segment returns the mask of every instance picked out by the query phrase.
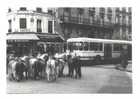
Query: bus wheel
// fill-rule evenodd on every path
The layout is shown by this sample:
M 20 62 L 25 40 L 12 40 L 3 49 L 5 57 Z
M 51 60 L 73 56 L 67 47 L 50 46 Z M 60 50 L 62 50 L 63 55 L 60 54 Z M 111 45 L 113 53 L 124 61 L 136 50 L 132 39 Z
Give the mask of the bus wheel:
M 99 55 L 98 54 L 95 58 L 95 63 L 98 64 L 96 65 L 101 64 L 101 56 Z

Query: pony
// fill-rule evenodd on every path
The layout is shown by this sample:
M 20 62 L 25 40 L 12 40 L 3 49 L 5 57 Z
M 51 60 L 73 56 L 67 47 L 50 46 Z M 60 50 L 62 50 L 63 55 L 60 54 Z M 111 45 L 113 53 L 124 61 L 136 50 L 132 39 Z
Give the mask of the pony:
M 23 79 L 23 74 L 25 71 L 26 66 L 24 64 L 20 59 L 21 58 L 16 57 L 16 58 L 10 61 L 9 61 L 8 65 L 9 69 L 8 75 L 9 75 L 10 80 L 15 80 L 19 82 L 20 81 Z
M 36 57 L 33 57 L 29 59 L 29 71 L 28 69 L 29 73 L 29 77 L 35 79 L 37 79 L 39 76 L 39 69 L 40 71 L 39 67 L 40 68 L 38 60 Z
M 47 80 L 50 81 L 55 81 L 58 76 L 57 75 L 56 62 L 56 60 L 52 57 L 54 56 L 49 56 L 49 58 L 46 64 L 46 68 L 45 71 L 47 75 Z
M 24 63 L 25 67 L 25 76 L 27 80 L 29 76 L 29 70 L 30 66 L 29 63 L 30 57 L 26 55 L 22 56 L 24 57 L 20 57 L 21 61 Z
M 49 57 L 47 53 L 42 54 L 41 56 L 41 53 L 38 57 L 37 55 L 38 63 L 40 67 L 39 70 L 40 68 L 39 72 L 40 70 L 40 76 L 42 79 L 45 75 L 46 62 L 48 61 L 48 57 Z
M 58 75 L 58 77 L 60 77 L 64 76 L 63 71 L 66 64 L 66 57 L 65 53 L 61 54 L 56 53 L 54 57 L 55 57 L 56 62 L 56 66 Z
M 76 56 L 76 53 L 70 53 L 72 54 L 68 54 L 67 57 L 68 68 L 69 72 L 68 70 L 68 76 L 70 77 L 72 77 L 79 78 L 77 77 L 81 78 L 81 67 L 80 58 L 77 54 Z M 75 76 L 74 74 L 75 72 Z
M 25 65 L 26 67 L 25 76 L 26 74 L 26 80 L 28 78 L 39 79 L 37 78 L 41 79 L 40 78 L 42 79 L 44 75 L 45 71 L 45 66 L 47 65 L 45 65 L 48 58 L 48 54 L 41 54 L 36 57 L 34 56 L 35 57 L 31 56 L 26 56 L 25 54 L 22 58 L 21 56 L 20 58 Z

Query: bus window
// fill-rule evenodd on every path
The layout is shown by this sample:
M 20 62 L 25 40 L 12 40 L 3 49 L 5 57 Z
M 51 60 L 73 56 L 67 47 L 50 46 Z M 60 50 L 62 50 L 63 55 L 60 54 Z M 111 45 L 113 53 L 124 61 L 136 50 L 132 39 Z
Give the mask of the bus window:
M 98 43 L 97 46 L 98 50 L 97 48 L 98 51 L 102 51 L 103 47 L 102 49 L 102 43 Z
M 103 45 L 102 47 L 102 43 L 92 43 L 91 41 L 90 46 L 90 50 L 98 51 L 102 51 Z
M 72 51 L 73 50 L 72 45 L 72 43 L 68 43 L 68 50 Z
M 94 43 L 91 42 L 90 45 L 90 49 L 91 51 L 94 50 Z
M 83 44 L 84 50 L 88 50 L 89 46 L 88 42 L 84 42 Z
M 76 44 L 75 42 L 72 44 L 73 50 L 78 50 L 77 42 Z
M 82 42 L 76 42 L 75 45 L 75 50 L 83 50 Z
M 121 45 L 119 44 L 114 44 L 113 47 L 113 51 L 120 51 L 121 49 Z
M 83 43 L 81 42 L 80 41 L 79 50 L 83 50 Z

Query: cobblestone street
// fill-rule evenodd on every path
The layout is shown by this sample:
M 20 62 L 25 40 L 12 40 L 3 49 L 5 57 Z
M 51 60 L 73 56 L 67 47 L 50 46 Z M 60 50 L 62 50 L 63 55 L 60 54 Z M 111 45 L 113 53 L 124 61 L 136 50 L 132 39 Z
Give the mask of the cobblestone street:
M 114 65 L 99 65 L 101 66 L 83 67 L 82 68 L 82 78 L 80 79 L 74 79 L 66 77 L 62 78 L 58 78 L 56 82 L 50 83 L 45 80 L 36 80 L 38 81 L 31 80 L 19 82 L 11 81 L 7 80 L 7 93 L 132 93 L 132 72 L 121 71 L 119 70 L 114 69 Z M 65 68 L 65 73 L 67 72 L 67 68 Z M 129 67 L 130 69 L 130 64 Z

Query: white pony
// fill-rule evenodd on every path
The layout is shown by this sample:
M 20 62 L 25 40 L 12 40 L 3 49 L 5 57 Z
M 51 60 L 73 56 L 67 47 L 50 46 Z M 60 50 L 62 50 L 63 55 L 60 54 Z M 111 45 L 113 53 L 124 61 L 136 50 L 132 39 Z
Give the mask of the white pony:
M 46 70 L 45 70 L 47 75 L 47 79 L 48 81 L 52 81 L 56 80 L 57 76 L 56 62 L 56 60 L 51 56 L 50 55 L 46 65 Z

